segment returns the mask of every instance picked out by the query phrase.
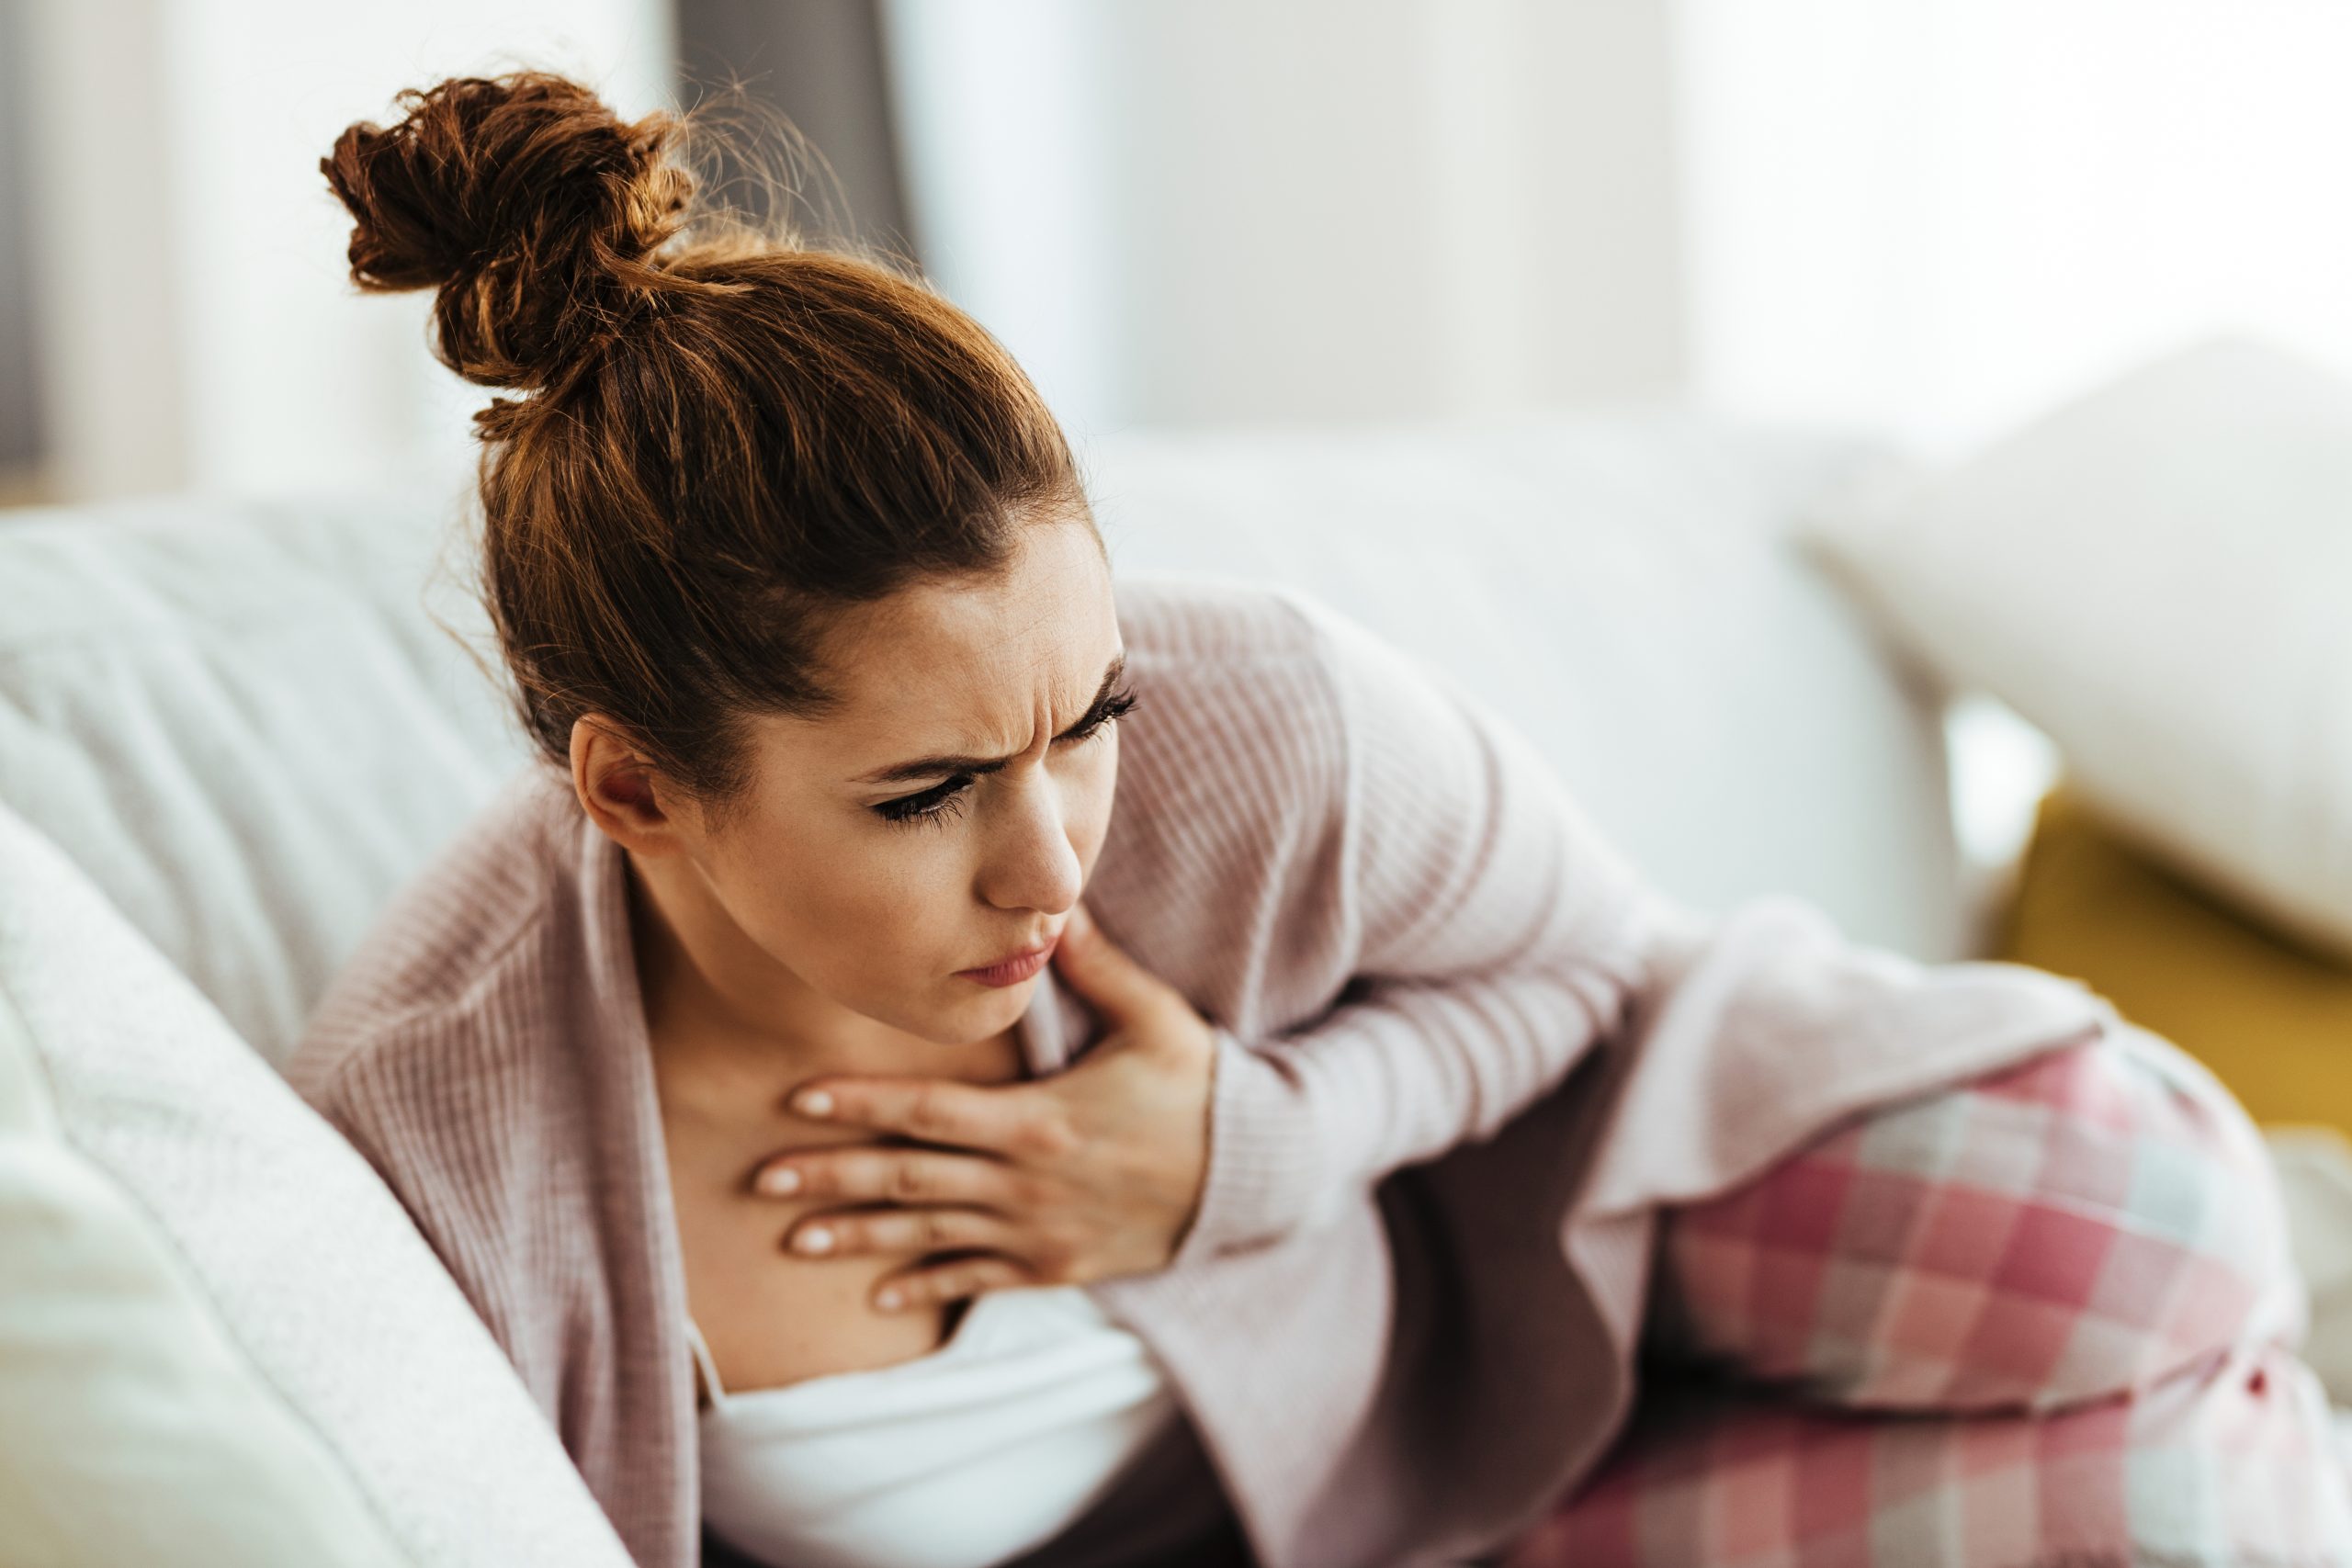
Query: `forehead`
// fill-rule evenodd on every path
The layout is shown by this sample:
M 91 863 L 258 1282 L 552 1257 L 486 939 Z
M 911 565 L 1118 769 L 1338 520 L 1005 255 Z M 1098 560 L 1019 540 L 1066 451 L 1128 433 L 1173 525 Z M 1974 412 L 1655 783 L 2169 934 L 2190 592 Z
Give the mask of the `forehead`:
M 828 673 L 845 701 L 827 725 L 850 740 L 954 740 L 993 752 L 1024 744 L 1044 704 L 1066 722 L 1091 699 L 1120 639 L 1109 570 L 1093 527 L 1082 521 L 1032 525 L 1008 570 L 993 577 L 918 581 L 878 604 L 858 607 L 835 626 L 827 649 Z

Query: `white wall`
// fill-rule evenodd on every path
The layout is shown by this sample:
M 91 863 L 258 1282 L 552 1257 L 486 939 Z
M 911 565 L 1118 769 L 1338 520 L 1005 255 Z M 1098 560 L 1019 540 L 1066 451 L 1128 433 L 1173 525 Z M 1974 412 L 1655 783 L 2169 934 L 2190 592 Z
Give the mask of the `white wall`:
M 1733 413 L 1879 427 L 1929 447 L 1961 448 L 2126 363 L 2211 328 L 2247 326 L 2352 365 L 2351 6 L 2333 0 L 885 0 L 916 231 L 944 287 L 1008 341 L 1079 434 L 1128 425 L 1400 415 L 1692 396 Z M 62 495 L 339 481 L 464 450 L 464 414 L 483 400 L 422 355 L 423 299 L 359 299 L 344 278 L 345 223 L 314 164 L 346 120 L 383 115 L 395 87 L 532 60 L 591 75 L 629 113 L 664 99 L 672 49 L 664 0 L 422 0 L 396 9 L 261 0 L 29 0 L 26 21 L 47 420 Z
M 2262 331 L 2352 366 L 2352 6 L 2338 0 L 888 0 L 917 222 L 942 285 L 1006 338 L 1074 426 L 1396 414 L 1689 395 L 1733 413 L 1881 428 L 1930 451 L 1962 449 L 2129 364 L 2217 329 Z
M 1426 414 L 1523 404 L 1655 398 L 1682 384 L 1685 316 L 1668 14 L 1661 0 L 1125 0 L 1115 6 L 1083 0 L 890 0 L 887 13 L 916 229 L 941 286 L 1001 336 L 1076 432 L 1139 424 Z
M 543 63 L 597 82 L 625 114 L 667 101 L 672 52 L 666 5 L 655 0 L 416 0 L 394 7 L 324 5 L 289 0 L 33 0 L 29 20 L 35 258 L 52 468 L 48 488 L 62 500 L 180 488 L 268 491 L 356 481 L 467 451 L 467 414 L 490 394 L 464 385 L 423 352 L 425 297 L 360 298 L 349 284 L 343 256 L 351 224 L 316 168 L 340 130 L 353 119 L 387 118 L 392 93 L 455 73 Z
M 1711 403 L 1743 412 L 1879 423 L 1935 452 L 1963 448 L 2124 367 L 2207 332 L 2237 328 L 2274 335 L 2352 367 L 2352 6 L 2328 0 L 1679 0 L 1679 108 L 1687 162 L 1694 385 Z

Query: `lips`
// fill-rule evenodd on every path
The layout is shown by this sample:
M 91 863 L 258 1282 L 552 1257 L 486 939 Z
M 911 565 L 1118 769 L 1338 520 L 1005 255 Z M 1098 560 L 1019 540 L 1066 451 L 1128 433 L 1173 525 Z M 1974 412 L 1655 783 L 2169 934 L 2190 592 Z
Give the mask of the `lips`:
M 990 986 L 1004 986 L 1020 983 L 1042 969 L 1058 942 L 1058 932 L 1056 937 L 1042 944 L 1017 952 L 987 965 L 957 972 L 959 976 Z

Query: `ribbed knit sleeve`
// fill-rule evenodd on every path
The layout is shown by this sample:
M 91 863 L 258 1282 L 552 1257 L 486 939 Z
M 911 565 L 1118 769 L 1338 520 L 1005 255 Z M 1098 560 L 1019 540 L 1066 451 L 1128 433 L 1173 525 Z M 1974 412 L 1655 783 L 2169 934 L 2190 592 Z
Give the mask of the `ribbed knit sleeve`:
M 1273 1040 L 1248 1041 L 1217 1028 L 1209 1170 L 1198 1210 L 1171 1266 L 1263 1245 L 1308 1224 L 1395 1169 L 1493 1134 L 1515 1113 L 1559 1083 L 1654 977 L 1651 960 L 1668 931 L 1686 931 L 1691 912 L 1656 890 L 1597 828 L 1530 742 L 1457 683 L 1317 600 L 1285 596 L 1317 628 L 1318 657 L 1346 756 L 1330 809 L 1340 815 L 1336 919 L 1353 936 L 1352 977 L 1328 1013 Z
M 394 1050 L 355 1054 L 296 1087 L 381 1177 L 536 1397 L 548 1406 L 552 1382 L 538 1348 L 521 1333 L 509 1237 L 498 1222 L 499 1200 L 505 1196 L 499 1162 L 466 1147 L 464 1128 L 447 1113 L 449 1082 L 429 1077 L 430 1064 Z M 517 1122 L 515 1137 L 529 1137 L 529 1124 Z M 492 1078 L 481 1087 L 488 1093 L 505 1086 Z

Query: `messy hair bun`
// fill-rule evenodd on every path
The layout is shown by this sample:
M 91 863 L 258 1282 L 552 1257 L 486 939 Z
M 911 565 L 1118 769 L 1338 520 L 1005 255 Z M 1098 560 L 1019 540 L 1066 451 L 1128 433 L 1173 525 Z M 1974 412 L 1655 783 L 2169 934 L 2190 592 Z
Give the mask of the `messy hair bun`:
M 893 255 L 803 246 L 788 231 L 701 209 L 692 176 L 670 157 L 686 122 L 663 111 L 628 123 L 576 82 L 527 70 L 494 78 L 463 77 L 401 94 L 398 123 L 351 125 L 321 167 L 356 221 L 348 252 L 354 279 L 370 291 L 435 288 L 434 352 L 469 381 L 518 389 L 474 415 L 481 442 L 482 590 L 526 729 L 542 756 L 562 764 L 582 720 L 605 725 L 688 793 L 723 800 L 742 783 L 744 720 L 757 713 L 821 715 L 839 700 L 824 642 L 839 609 L 879 600 L 918 577 L 974 578 L 1004 569 L 1028 525 L 1091 521 L 1066 438 L 1034 387 L 993 337 Z
M 560 75 L 525 71 L 501 78 L 460 77 L 397 95 L 404 117 L 389 129 L 363 122 L 346 128 L 320 168 L 356 220 L 347 254 L 353 277 L 364 288 L 387 292 L 435 287 L 435 350 L 445 365 L 476 383 L 517 389 L 541 386 L 600 330 L 607 332 L 673 281 L 650 258 L 682 228 L 694 186 L 692 175 L 665 158 L 679 121 L 665 111 L 625 122 L 588 89 Z

